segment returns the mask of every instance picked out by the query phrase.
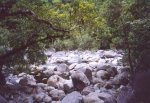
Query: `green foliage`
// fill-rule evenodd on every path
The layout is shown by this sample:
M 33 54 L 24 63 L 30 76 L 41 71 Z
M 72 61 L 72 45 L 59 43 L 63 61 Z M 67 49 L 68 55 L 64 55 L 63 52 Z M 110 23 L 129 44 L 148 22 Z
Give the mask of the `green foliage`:
M 60 36 L 64 33 L 62 37 L 65 37 L 65 32 L 61 31 L 61 27 L 62 26 L 57 23 L 55 23 L 55 19 L 53 19 L 53 16 L 55 12 L 54 13 L 52 8 L 47 7 L 44 2 L 40 0 L 35 1 L 25 0 L 27 1 L 22 0 L 11 2 L 13 1 L 9 0 L 0 3 L 0 9 L 1 7 L 0 15 L 1 13 L 0 22 L 0 67 L 4 67 L 9 68 L 13 67 L 21 71 L 26 69 L 29 68 L 30 64 L 38 64 L 36 65 L 43 63 L 46 59 L 46 58 L 43 51 L 47 48 L 45 47 L 50 47 L 51 42 L 55 40 L 55 37 Z M 53 13 L 52 17 L 51 13 Z
M 150 45 L 149 47 L 150 41 L 150 16 L 148 11 L 150 10 L 150 2 L 147 0 L 142 0 L 144 1 L 139 0 L 135 0 L 134 4 L 130 6 L 130 11 L 133 17 L 133 20 L 128 22 L 124 25 L 124 34 L 126 34 L 126 41 L 128 38 L 127 48 L 126 48 L 128 56 L 128 59 L 132 70 L 130 71 L 134 72 L 139 71 L 144 71 L 149 69 L 150 67 Z

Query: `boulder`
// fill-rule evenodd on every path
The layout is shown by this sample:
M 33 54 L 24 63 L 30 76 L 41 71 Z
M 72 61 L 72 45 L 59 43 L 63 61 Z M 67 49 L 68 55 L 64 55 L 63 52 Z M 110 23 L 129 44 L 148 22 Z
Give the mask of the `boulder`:
M 36 90 L 36 94 L 38 94 L 42 92 L 45 92 L 42 87 L 37 86 Z
M 61 103 L 61 101 L 51 101 L 53 102 L 49 102 L 52 103 Z
M 94 69 L 97 68 L 98 64 L 97 62 L 89 62 L 89 64 L 88 65 Z
M 107 69 L 106 70 L 111 77 L 113 77 L 117 75 L 118 74 L 117 69 L 118 68 L 112 67 L 111 67 Z
M 70 71 L 71 70 L 74 69 L 78 63 L 74 63 L 72 64 L 68 67 Z
M 97 62 L 99 60 L 99 56 L 100 55 L 96 54 L 90 52 L 87 54 L 88 53 L 84 53 L 82 56 L 82 62 L 88 63 L 89 62 Z
M 55 88 L 51 86 L 48 86 L 44 87 L 44 90 L 48 92 L 49 92 L 55 89 Z
M 69 94 L 64 97 L 61 103 L 83 103 L 83 99 L 81 94 L 79 92 L 75 91 Z
M 43 98 L 43 102 L 46 103 L 51 103 L 52 99 L 50 96 L 46 96 Z M 30 102 L 29 101 L 29 103 L 30 103 Z
M 91 93 L 84 97 L 84 103 L 104 103 L 104 101 L 99 98 L 98 93 L 94 92 Z
M 92 82 L 92 71 L 90 69 L 86 69 L 84 73 L 90 82 Z
M 93 79 L 92 83 L 95 84 L 99 83 L 99 84 L 103 85 L 102 86 L 106 83 L 100 78 L 93 77 Z
M 23 86 L 27 86 L 28 84 L 28 79 L 26 78 L 21 78 L 19 82 L 20 85 Z
M 47 84 L 41 83 L 37 83 L 37 86 L 43 88 L 47 87 Z
M 111 84 L 118 86 L 123 85 L 127 85 L 129 82 L 129 74 L 127 73 L 121 73 L 116 76 L 111 80 Z
M 106 89 L 112 89 L 113 87 L 112 83 L 109 81 L 107 81 L 104 86 Z
M 112 50 L 107 50 L 109 51 L 104 51 L 104 55 L 103 56 L 107 58 L 113 58 L 118 54 Z
M 69 93 L 73 91 L 73 84 L 72 79 L 68 80 L 64 80 L 63 85 L 63 89 L 65 93 Z
M 108 80 L 110 77 L 110 76 L 107 71 L 101 70 L 100 70 L 96 73 L 96 77 L 99 78 L 100 78 L 104 80 L 104 79 Z
M 74 55 L 74 53 L 71 57 L 70 55 L 69 58 L 67 62 L 69 65 L 75 63 L 80 63 L 81 61 L 81 57 L 80 59 L 79 55 Z
M 95 88 L 92 86 L 88 86 L 84 88 L 82 92 L 82 95 L 87 95 L 92 92 L 95 92 Z
M 87 69 L 91 69 L 91 67 L 89 67 L 87 63 L 79 63 L 81 64 L 77 64 L 74 68 L 75 71 L 82 71 L 83 72 Z
M 89 65 L 85 63 L 83 63 L 76 65 L 76 67 L 74 68 L 74 72 L 75 71 L 83 72 L 89 80 L 90 81 L 92 81 L 92 69 Z
M 55 89 L 51 91 L 50 90 L 49 94 L 52 98 L 52 100 L 56 100 L 57 101 L 62 99 L 65 95 L 64 91 L 56 89 Z
M 99 57 L 103 57 L 104 53 L 104 50 L 99 50 L 95 53 L 99 55 Z
M 43 98 L 47 95 L 46 94 L 42 92 L 37 94 L 34 96 L 34 101 L 41 102 L 42 102 Z
M 67 90 L 64 92 L 69 91 L 71 91 L 69 90 L 73 88 L 73 83 L 71 77 L 69 80 L 65 79 L 64 79 L 61 77 L 57 75 L 54 75 L 52 76 L 48 79 L 47 84 L 48 86 L 57 87 L 57 88 L 63 90 Z
M 61 78 L 61 77 L 57 75 L 54 75 L 52 76 L 48 79 L 47 84 L 48 86 L 59 87 L 61 85 L 59 84 L 63 82 L 63 78 Z
M 70 69 L 68 67 L 65 63 L 61 63 L 60 65 L 59 63 L 55 69 L 55 71 L 57 71 L 62 72 L 60 73 L 66 72 Z
M 46 75 L 51 76 L 55 73 L 54 72 L 53 70 L 48 68 L 49 69 L 47 69 L 44 71 L 42 72 Z
M 107 64 L 101 64 L 103 63 L 99 64 L 98 65 L 96 71 L 102 70 L 106 70 L 105 71 L 110 68 L 111 68 L 111 66 Z
M 100 83 L 96 83 L 94 86 L 95 90 L 97 88 L 98 89 L 102 88 L 105 84 L 105 82 L 98 82 Z
M 79 71 L 76 71 L 76 72 L 71 75 L 71 76 L 73 83 L 75 89 L 79 91 L 81 91 L 87 86 L 91 83 L 90 82 L 84 73 Z
M 116 103 L 116 100 L 115 95 L 114 97 L 111 93 L 107 92 L 102 92 L 98 94 L 99 98 L 103 100 L 104 101 L 106 102 L 104 103 Z
M 26 97 L 23 101 L 23 103 L 34 103 L 34 101 L 32 97 Z M 0 101 L 0 103 L 1 103 L 1 102 Z

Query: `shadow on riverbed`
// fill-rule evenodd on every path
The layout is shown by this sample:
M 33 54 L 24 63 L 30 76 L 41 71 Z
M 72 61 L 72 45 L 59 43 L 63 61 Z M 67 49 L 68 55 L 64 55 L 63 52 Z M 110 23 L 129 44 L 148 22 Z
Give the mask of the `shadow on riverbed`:
M 120 93 L 117 99 L 117 103 L 150 103 L 150 70 L 149 72 L 139 73 L 138 73 L 135 75 L 131 84 L 131 88 L 124 87 Z

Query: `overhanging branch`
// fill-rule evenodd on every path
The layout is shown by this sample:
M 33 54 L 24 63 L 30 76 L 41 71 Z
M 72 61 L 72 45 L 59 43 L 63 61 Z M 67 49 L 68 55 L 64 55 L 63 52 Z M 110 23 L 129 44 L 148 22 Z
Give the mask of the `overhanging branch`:
M 0 55 L 0 64 L 5 62 L 9 57 L 16 54 L 21 51 L 26 49 L 26 48 L 31 46 L 35 44 L 36 43 L 41 42 L 47 40 L 52 40 L 58 38 L 62 38 L 63 36 L 64 35 L 60 35 L 54 36 L 49 35 L 44 38 L 33 41 L 30 41 L 25 44 L 20 46 L 21 47 L 15 48 L 14 48 L 10 51 L 9 51 L 6 53 Z
M 26 17 L 34 21 L 39 22 L 39 23 L 48 25 L 51 29 L 56 31 L 63 32 L 69 32 L 71 31 L 63 28 L 57 27 L 56 27 L 49 21 L 42 19 L 35 15 L 36 14 L 32 11 L 27 9 L 20 9 L 20 10 L 13 12 L 4 12 L 0 11 L 0 19 L 5 19 L 6 17 L 15 16 L 19 16 L 23 17 L 21 16 Z M 1 6 L 0 8 L 1 10 Z

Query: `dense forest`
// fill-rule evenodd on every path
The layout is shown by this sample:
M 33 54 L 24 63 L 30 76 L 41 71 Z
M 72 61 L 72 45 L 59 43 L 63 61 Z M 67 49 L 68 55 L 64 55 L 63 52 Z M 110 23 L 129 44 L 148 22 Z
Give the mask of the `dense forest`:
M 24 71 L 29 72 L 30 64 L 44 64 L 47 58 L 44 53 L 44 51 L 50 48 L 54 48 L 58 51 L 63 50 L 88 50 L 111 49 L 119 49 L 124 50 L 125 54 L 124 57 L 124 61 L 130 66 L 129 70 L 131 74 L 141 71 L 149 70 L 150 66 L 150 0 L 0 0 L 0 71 L 5 68 L 4 72 L 9 72 L 18 73 Z M 4 82 L 4 78 L 0 72 L 1 76 L 0 80 Z

